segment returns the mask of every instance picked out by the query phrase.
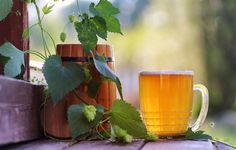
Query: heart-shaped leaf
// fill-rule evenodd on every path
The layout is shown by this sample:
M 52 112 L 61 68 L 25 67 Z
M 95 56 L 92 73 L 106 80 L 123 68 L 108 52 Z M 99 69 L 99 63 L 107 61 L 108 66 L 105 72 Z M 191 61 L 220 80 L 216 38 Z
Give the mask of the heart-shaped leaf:
M 131 105 L 127 103 L 123 100 L 116 100 L 113 104 L 110 111 L 110 117 L 111 115 L 110 121 L 113 125 L 117 125 L 128 132 L 128 133 L 136 138 L 146 138 L 147 136 L 147 130 L 140 116 L 140 113 Z
M 43 73 L 45 78 L 48 85 L 48 89 L 51 95 L 54 102 L 58 102 L 61 99 L 69 92 L 74 89 L 81 84 L 84 80 L 84 73 L 81 65 L 73 63 L 69 63 L 65 65 L 62 65 L 62 62 L 60 57 L 56 55 L 53 55 L 46 59 L 46 60 L 43 67 Z
M 22 66 L 24 66 L 24 53 L 15 47 L 15 46 L 8 42 L 7 42 L 0 46 L 0 55 L 4 57 L 6 57 L 5 59 L 4 68 L 4 74 L 7 76 L 11 77 L 15 77 L 21 73 L 22 71 Z M 7 58 L 7 62 L 6 59 L 6 58 Z M 1 61 L 4 62 L 3 60 Z
M 67 113 L 68 117 L 68 121 L 72 136 L 73 140 L 74 139 L 77 137 L 90 131 L 90 129 L 96 126 L 102 118 L 103 116 L 104 110 L 102 106 L 98 105 L 96 107 L 96 114 L 95 119 L 91 122 L 88 121 L 84 115 L 83 111 L 84 111 L 85 104 L 81 104 L 79 105 L 71 105 L 69 108 Z
M 9 14 L 11 10 L 13 5 L 13 1 L 11 0 L 1 0 L 0 3 L 1 3 L 0 6 L 0 21 L 1 21 L 6 18 L 8 14 Z

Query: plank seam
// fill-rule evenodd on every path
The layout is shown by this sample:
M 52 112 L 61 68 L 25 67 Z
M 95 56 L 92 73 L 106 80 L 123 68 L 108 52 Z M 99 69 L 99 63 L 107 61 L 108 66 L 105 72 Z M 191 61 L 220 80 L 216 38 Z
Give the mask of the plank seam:
M 142 150 L 143 148 L 148 142 L 144 141 L 140 148 L 137 150 Z

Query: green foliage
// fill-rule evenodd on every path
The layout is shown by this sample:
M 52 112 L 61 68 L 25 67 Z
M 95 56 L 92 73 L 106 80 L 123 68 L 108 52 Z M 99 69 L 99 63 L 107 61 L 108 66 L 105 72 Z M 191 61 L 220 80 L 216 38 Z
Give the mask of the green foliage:
M 212 140 L 212 137 L 211 136 L 204 133 L 204 131 L 199 131 L 193 132 L 191 128 L 189 128 L 186 133 L 185 138 L 185 139 L 192 140 L 208 140 L 208 139 Z
M 59 56 L 55 55 L 53 55 L 46 59 L 46 60 L 43 67 L 43 73 L 45 78 L 48 85 L 48 88 L 54 102 L 58 102 L 60 100 L 69 92 L 74 89 L 84 81 L 84 74 L 82 66 L 78 64 L 73 63 L 69 63 L 65 65 L 62 65 L 61 59 Z
M 108 31 L 122 34 L 120 27 L 120 24 L 118 19 L 113 16 L 108 16 L 110 17 L 106 16 L 104 18 L 106 21 L 106 23 Z
M 96 30 L 93 24 L 90 23 L 90 18 L 89 20 L 87 16 L 86 18 L 85 18 L 80 22 L 76 21 L 74 24 L 77 32 L 78 34 L 78 39 L 81 43 L 83 47 L 84 48 L 86 53 L 89 53 L 89 51 L 96 47 L 97 41 L 98 40 L 96 34 Z
M 95 7 L 95 3 L 91 3 L 89 6 L 89 10 L 91 14 L 92 13 L 94 16 L 98 16 L 100 14 L 96 11 Z
M 114 7 L 109 1 L 105 0 L 100 0 L 98 4 L 95 6 L 95 10 L 101 15 L 106 16 L 115 15 L 119 13 L 120 12 L 119 9 Z
M 114 73 L 109 67 L 106 62 L 103 58 L 104 57 L 96 53 L 94 57 L 93 58 L 94 63 L 97 70 L 105 77 L 113 81 L 116 81 L 117 77 Z
M 131 143 L 133 141 L 133 137 L 127 133 L 127 131 L 123 129 L 116 125 L 112 126 L 112 128 L 111 135 L 113 140 L 116 140 L 121 141 L 125 143 Z
M 114 7 L 109 1 L 105 0 L 100 0 L 98 4 L 96 6 L 92 3 L 90 6 L 90 11 L 95 15 L 97 15 L 101 17 L 105 20 L 107 28 L 108 31 L 122 34 L 120 27 L 120 25 L 119 20 L 114 16 L 116 15 L 120 12 L 119 9 Z
M 104 19 L 98 16 L 96 16 L 91 18 L 90 17 L 90 22 L 94 27 L 95 31 L 97 35 L 98 36 L 106 40 L 107 36 L 107 30 L 106 23 Z
M 115 82 L 120 95 L 121 99 L 123 99 L 122 89 L 121 84 L 119 79 L 115 74 L 109 67 L 106 62 L 107 61 L 104 61 L 103 57 L 97 54 L 96 53 L 94 57 L 93 55 L 93 60 L 96 68 L 99 72 L 100 73 L 106 78 Z
M 99 121 L 101 121 L 104 111 L 103 107 L 99 105 L 97 106 L 96 107 L 96 115 L 95 119 L 91 122 L 88 122 L 88 121 L 84 115 L 83 111 L 84 111 L 85 104 L 81 104 L 79 105 L 71 105 L 68 110 L 68 121 L 71 132 L 73 139 L 86 133 L 87 133 L 99 123 Z
M 70 23 L 74 23 L 76 20 L 76 16 L 72 15 L 69 15 L 68 18 Z
M 131 135 L 127 134 L 123 137 L 123 141 L 126 143 L 131 143 L 133 141 L 133 137 Z
M 116 125 L 117 125 L 121 128 L 126 130 L 128 134 L 132 135 L 135 138 L 146 138 L 147 136 L 147 130 L 140 116 L 140 114 L 134 107 L 122 100 L 116 100 L 113 104 L 110 111 L 110 116 L 111 116 L 110 120 L 111 124 Z
M 90 16 L 87 14 L 78 15 L 81 20 L 82 21 L 75 21 L 75 17 L 73 15 L 69 16 L 69 21 L 74 24 L 76 30 L 78 34 L 78 40 L 80 41 L 84 48 L 87 53 L 94 49 L 97 43 L 98 39 L 97 37 L 101 37 L 101 38 L 106 40 L 107 38 L 107 33 L 110 32 L 120 33 L 122 34 L 119 21 L 115 16 L 119 13 L 119 9 L 114 7 L 109 1 L 105 0 L 100 0 L 98 4 L 96 5 L 92 2 L 89 7 L 89 11 L 94 15 Z
M 91 77 L 90 71 L 87 67 L 86 64 L 84 67 L 83 65 L 84 75 L 85 73 L 85 78 L 84 82 L 87 83 L 89 83 L 92 79 L 92 75 Z
M 93 121 L 95 119 L 96 113 L 96 108 L 92 105 L 85 105 L 84 108 L 83 112 L 85 117 L 88 121 L 89 122 Z
M 50 6 L 49 7 L 47 3 L 42 9 L 43 13 L 46 15 L 52 12 L 52 8 L 54 7 L 54 4 Z
M 11 11 L 11 10 L 13 6 L 13 1 L 11 0 L 1 0 L 0 4 L 1 2 L 0 9 L 0 21 L 1 21 L 6 18 Z
M 159 139 L 157 135 L 150 133 L 148 133 L 145 140 L 148 141 L 157 141 Z
M 101 81 L 95 80 L 91 80 L 88 84 L 88 94 L 91 98 L 95 98 L 97 94 L 101 84 Z
M 66 38 L 66 33 L 65 32 L 61 32 L 60 36 L 60 40 L 63 42 L 65 42 Z
M 15 77 L 20 74 L 21 74 L 22 70 L 22 66 L 24 66 L 24 53 L 15 47 L 15 46 L 8 42 L 7 42 L 0 46 L 0 55 L 7 58 L 5 58 L 4 57 L 3 63 L 5 60 L 4 69 L 4 74 L 7 76 L 11 77 Z M 7 59 L 7 62 L 6 60 Z

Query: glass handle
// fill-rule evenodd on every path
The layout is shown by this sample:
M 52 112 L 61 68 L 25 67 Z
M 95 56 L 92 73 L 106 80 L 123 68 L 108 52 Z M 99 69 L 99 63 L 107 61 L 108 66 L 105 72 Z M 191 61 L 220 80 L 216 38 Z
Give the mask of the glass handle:
M 200 84 L 195 84 L 194 87 L 194 91 L 198 91 L 201 92 L 202 98 L 201 110 L 199 115 L 196 121 L 191 127 L 193 132 L 197 131 L 204 122 L 206 118 L 208 110 L 209 100 L 209 96 L 207 88 L 204 85 Z

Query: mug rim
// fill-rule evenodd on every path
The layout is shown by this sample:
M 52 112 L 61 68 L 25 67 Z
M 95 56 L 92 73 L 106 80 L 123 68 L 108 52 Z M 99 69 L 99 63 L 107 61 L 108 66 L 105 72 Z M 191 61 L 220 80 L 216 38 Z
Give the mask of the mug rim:
M 167 74 L 172 75 L 194 75 L 194 72 L 191 70 L 160 70 L 156 71 L 142 71 L 138 74 L 143 75 L 162 75 L 160 74 L 169 75 Z

